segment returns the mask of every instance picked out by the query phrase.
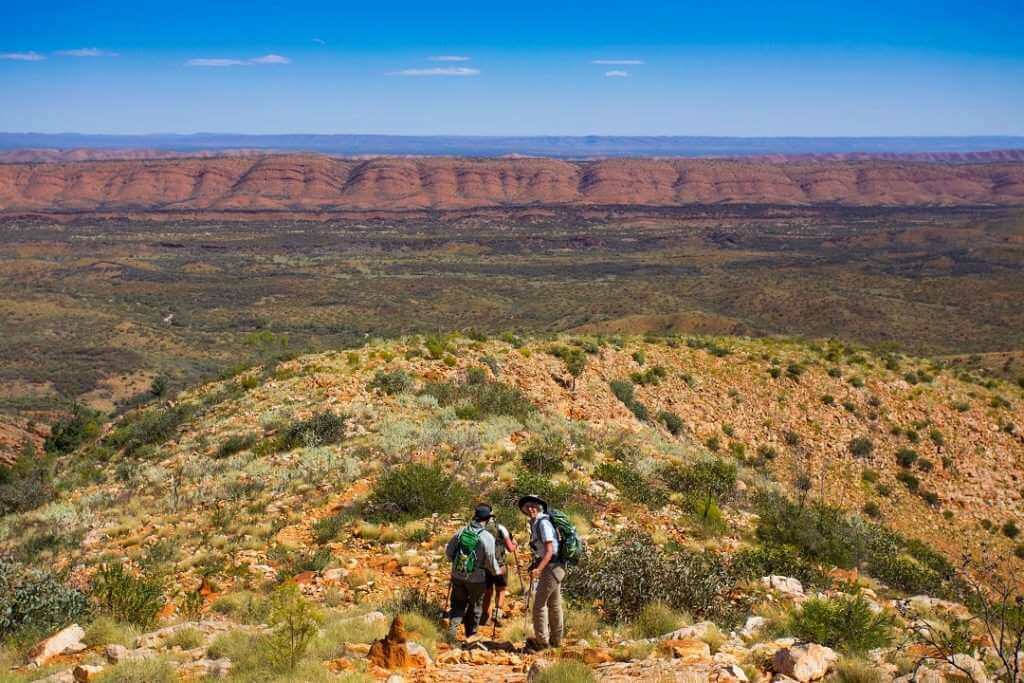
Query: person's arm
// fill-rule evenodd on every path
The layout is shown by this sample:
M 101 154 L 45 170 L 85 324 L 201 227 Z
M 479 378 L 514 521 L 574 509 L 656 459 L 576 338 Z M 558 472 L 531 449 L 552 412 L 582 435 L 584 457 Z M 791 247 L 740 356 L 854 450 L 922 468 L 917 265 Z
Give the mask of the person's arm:
M 501 540 L 509 552 L 515 552 L 518 547 L 507 528 L 501 527 L 500 532 Z
M 458 541 L 458 533 L 451 538 L 446 546 L 445 553 L 446 557 L 449 561 L 453 561 L 455 554 L 456 549 L 456 545 Z

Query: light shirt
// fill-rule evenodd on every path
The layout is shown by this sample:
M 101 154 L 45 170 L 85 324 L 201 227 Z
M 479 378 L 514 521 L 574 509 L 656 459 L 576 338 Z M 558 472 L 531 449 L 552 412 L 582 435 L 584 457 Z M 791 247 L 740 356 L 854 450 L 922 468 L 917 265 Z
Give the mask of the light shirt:
M 539 561 L 545 556 L 545 547 L 547 542 L 553 542 L 553 554 L 551 562 L 558 562 L 559 545 L 557 533 L 550 518 L 547 514 L 540 514 L 530 525 L 531 536 L 530 541 L 531 552 L 535 560 Z

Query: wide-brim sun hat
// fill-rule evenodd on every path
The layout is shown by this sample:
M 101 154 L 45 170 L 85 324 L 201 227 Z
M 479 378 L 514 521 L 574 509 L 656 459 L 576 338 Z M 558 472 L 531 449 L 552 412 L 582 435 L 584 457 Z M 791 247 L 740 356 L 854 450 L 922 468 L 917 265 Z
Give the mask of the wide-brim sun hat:
M 491 505 L 481 504 L 476 506 L 474 513 L 474 519 L 478 521 L 487 521 L 494 517 L 493 516 Z
M 538 496 L 530 494 L 520 497 L 517 506 L 521 511 L 524 505 L 531 502 L 539 505 L 545 513 L 548 511 L 548 506 L 547 502 Z

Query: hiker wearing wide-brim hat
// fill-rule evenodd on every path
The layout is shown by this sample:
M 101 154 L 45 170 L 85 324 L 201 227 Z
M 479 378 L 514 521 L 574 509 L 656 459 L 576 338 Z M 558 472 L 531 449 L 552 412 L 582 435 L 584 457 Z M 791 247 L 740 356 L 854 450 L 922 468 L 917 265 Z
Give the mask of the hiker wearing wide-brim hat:
M 519 498 L 517 506 L 519 509 L 525 513 L 524 506 L 528 503 L 533 503 L 540 506 L 542 512 L 547 513 L 548 509 L 548 503 L 541 498 L 535 495 L 528 494 Z
M 481 619 L 482 609 L 482 599 L 486 585 L 487 574 L 501 574 L 503 570 L 496 560 L 494 536 L 484 528 L 492 516 L 491 507 L 485 503 L 475 507 L 472 520 L 452 537 L 445 548 L 446 557 L 452 562 L 451 587 L 449 610 L 449 633 L 454 639 L 459 623 L 464 625 L 466 639 L 473 636 Z
M 559 559 L 559 541 L 558 534 L 548 514 L 548 503 L 537 495 L 525 495 L 518 500 L 518 508 L 529 518 L 532 561 L 530 565 L 531 575 L 533 637 L 527 640 L 527 647 L 536 650 L 543 650 L 550 646 L 558 647 L 561 643 L 564 627 L 561 593 L 561 584 L 565 576 L 565 569 Z

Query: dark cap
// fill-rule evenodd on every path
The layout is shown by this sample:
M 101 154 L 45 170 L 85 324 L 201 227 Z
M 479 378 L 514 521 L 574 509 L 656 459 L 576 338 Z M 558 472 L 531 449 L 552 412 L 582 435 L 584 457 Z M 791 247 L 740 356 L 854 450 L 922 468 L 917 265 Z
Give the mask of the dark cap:
M 526 503 L 535 503 L 539 505 L 546 514 L 548 510 L 548 503 L 536 495 L 523 495 L 518 501 L 518 507 L 521 511 Z
M 493 517 L 491 505 L 486 504 L 481 504 L 476 507 L 474 513 L 474 520 L 481 521 L 487 521 Z

